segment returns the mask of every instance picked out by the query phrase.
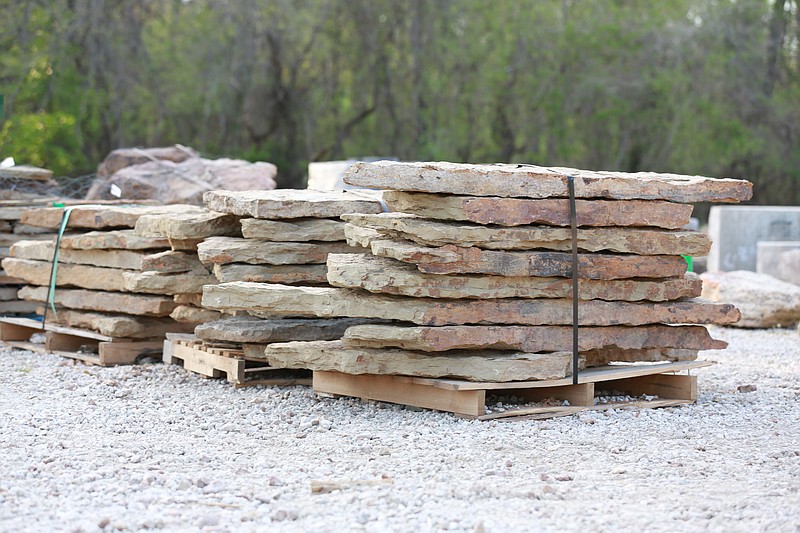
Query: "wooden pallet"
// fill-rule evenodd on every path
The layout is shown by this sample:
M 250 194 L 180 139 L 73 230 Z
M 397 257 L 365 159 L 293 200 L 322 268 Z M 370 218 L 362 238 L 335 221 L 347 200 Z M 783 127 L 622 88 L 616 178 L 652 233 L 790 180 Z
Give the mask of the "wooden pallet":
M 573 385 L 571 377 L 559 380 L 498 383 L 377 375 L 353 375 L 326 371 L 313 373 L 313 387 L 316 392 L 338 396 L 348 396 L 450 412 L 469 418 L 485 420 L 513 417 L 532 419 L 541 419 L 568 415 L 587 410 L 603 410 L 632 407 L 649 408 L 674 406 L 696 402 L 697 396 L 697 378 L 687 374 L 690 370 L 710 365 L 708 361 L 685 361 L 672 363 L 616 365 L 593 368 L 581 371 L 578 385 Z M 487 414 L 486 405 L 487 393 L 511 395 L 523 398 L 527 402 L 540 402 L 547 399 L 568 400 L 569 406 L 524 407 Z M 599 403 L 596 399 L 597 393 L 610 390 L 633 396 L 657 396 L 659 399 L 621 402 Z
M 133 364 L 145 357 L 160 356 L 163 345 L 161 340 L 150 340 L 146 341 L 111 337 L 90 331 L 44 323 L 34 319 L 10 317 L 0 317 L 0 341 L 7 345 L 41 353 L 50 353 L 100 366 L 111 366 Z M 34 336 L 38 334 L 44 334 L 44 342 L 36 342 Z
M 310 371 L 280 369 L 269 366 L 265 361 L 246 357 L 242 350 L 228 347 L 222 348 L 209 346 L 192 335 L 180 334 L 168 334 L 163 347 L 163 361 L 167 364 L 180 364 L 185 369 L 209 378 L 225 378 L 237 387 L 261 385 L 311 385 Z

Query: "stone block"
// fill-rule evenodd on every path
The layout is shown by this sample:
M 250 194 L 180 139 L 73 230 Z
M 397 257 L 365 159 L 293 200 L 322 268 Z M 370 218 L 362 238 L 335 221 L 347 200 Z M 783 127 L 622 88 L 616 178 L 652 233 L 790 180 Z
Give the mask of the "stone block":
M 713 244 L 708 257 L 707 270 L 712 272 L 746 270 L 754 272 L 757 270 L 757 243 L 761 241 L 800 241 L 800 207 L 770 206 L 714 206 L 710 209 L 708 231 Z

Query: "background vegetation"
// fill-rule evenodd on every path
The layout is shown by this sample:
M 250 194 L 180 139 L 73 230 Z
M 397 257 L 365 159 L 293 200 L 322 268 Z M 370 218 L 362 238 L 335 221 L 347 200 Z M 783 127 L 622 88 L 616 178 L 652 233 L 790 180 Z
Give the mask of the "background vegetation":
M 185 143 L 213 156 L 226 155 L 276 162 L 281 186 L 302 186 L 308 161 L 388 154 L 403 159 L 533 163 L 631 171 L 650 170 L 749 178 L 756 182 L 758 203 L 800 204 L 800 11 L 797 0 L 226 0 L 0 0 L 0 94 L 5 94 L 5 119 L 0 128 L 0 154 L 15 156 L 18 161 L 50 167 L 58 174 L 88 174 L 113 147 Z

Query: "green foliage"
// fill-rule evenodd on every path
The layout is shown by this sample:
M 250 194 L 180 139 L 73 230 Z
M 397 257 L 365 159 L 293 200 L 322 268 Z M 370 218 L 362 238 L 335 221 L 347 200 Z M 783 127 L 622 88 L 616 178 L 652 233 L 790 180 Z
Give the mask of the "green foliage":
M 64 175 L 74 170 L 76 163 L 81 164 L 81 147 L 73 134 L 76 121 L 74 117 L 65 113 L 35 113 L 17 115 L 6 121 L 0 131 L 0 154 L 14 155 L 15 161 L 51 169 L 57 175 Z
M 377 155 L 413 159 L 520 162 L 622 170 L 656 170 L 751 178 L 756 184 L 756 201 L 763 203 L 800 203 L 800 19 L 797 0 L 602 0 L 580 2 L 560 0 L 245 0 L 237 1 L 55 0 L 51 2 L 5 2 L 8 15 L 0 21 L 0 92 L 6 96 L 6 122 L 0 131 L 0 150 L 22 162 L 47 165 L 58 172 L 86 173 L 109 150 L 122 145 L 186 144 L 209 154 L 270 160 L 278 165 L 281 186 L 302 186 L 308 161 Z

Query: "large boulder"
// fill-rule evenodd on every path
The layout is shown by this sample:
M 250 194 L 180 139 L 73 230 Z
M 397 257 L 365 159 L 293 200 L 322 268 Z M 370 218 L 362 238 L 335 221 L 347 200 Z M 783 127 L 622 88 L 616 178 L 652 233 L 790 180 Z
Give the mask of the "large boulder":
M 188 204 L 203 205 L 203 192 L 214 190 L 270 190 L 276 188 L 275 176 L 278 172 L 274 164 L 263 162 L 250 163 L 242 160 L 224 159 L 210 160 L 197 157 L 191 157 L 177 162 L 166 159 L 159 159 L 120 168 L 108 176 L 98 175 L 87 196 L 87 200 L 100 200 L 117 198 L 128 199 L 153 199 L 165 204 Z M 108 167 L 113 168 L 119 161 Z
M 191 158 L 197 158 L 201 156 L 191 148 L 179 145 L 168 147 L 138 148 L 122 148 L 114 150 L 108 154 L 102 163 L 98 166 L 97 175 L 100 177 L 107 178 L 122 169 L 131 166 L 159 160 L 171 161 L 177 163 L 184 161 Z
M 748 271 L 702 273 L 703 285 L 702 297 L 718 302 L 732 303 L 741 311 L 741 320 L 732 326 L 748 328 L 790 327 L 800 322 L 800 287 L 780 280 L 772 276 Z

